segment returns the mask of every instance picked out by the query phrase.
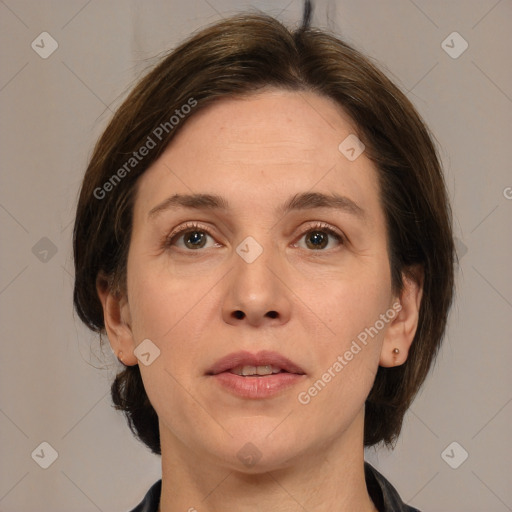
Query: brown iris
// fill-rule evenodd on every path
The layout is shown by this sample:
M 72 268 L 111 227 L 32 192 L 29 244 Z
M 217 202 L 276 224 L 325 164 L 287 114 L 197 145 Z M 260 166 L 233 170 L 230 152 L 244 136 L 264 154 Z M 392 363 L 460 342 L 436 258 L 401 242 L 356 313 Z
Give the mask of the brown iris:
M 306 244 L 309 248 L 317 250 L 317 249 L 321 249 L 325 248 L 328 242 L 328 235 L 321 231 L 310 231 L 306 236 Z
M 190 231 L 184 234 L 184 242 L 187 247 L 192 249 L 196 249 L 204 247 L 206 240 L 206 236 L 204 232 L 195 230 L 197 231 Z

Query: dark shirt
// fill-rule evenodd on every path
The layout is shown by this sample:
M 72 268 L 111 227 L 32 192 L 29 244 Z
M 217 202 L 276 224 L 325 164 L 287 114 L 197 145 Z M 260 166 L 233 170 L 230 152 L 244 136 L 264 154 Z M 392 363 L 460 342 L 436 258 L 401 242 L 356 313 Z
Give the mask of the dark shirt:
M 418 510 L 403 503 L 394 487 L 374 468 L 369 463 L 365 462 L 365 476 L 368 492 L 372 500 L 379 512 L 419 512 Z M 158 480 L 149 490 L 140 504 L 130 512 L 157 512 L 159 504 L 161 492 L 161 480 Z

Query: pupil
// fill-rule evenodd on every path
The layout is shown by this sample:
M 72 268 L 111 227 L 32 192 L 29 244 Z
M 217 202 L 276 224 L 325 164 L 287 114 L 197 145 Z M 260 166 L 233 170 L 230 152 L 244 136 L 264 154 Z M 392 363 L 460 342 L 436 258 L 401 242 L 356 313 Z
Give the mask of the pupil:
M 204 238 L 204 234 L 198 231 L 192 231 L 194 232 L 190 232 L 186 239 L 186 245 L 189 245 L 195 248 L 199 247 L 203 247 L 205 242 Z
M 313 249 L 324 248 L 327 244 L 327 238 L 324 233 L 317 231 L 313 232 L 312 232 L 308 238 L 309 241 L 311 241 L 311 244 L 307 244 L 310 245 Z

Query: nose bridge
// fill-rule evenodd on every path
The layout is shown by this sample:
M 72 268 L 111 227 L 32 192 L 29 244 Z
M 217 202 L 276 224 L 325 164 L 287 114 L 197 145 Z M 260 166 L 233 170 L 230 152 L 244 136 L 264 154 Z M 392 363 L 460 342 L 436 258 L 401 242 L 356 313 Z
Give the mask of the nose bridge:
M 271 236 L 256 235 L 259 239 L 250 235 L 243 239 L 236 248 L 233 260 L 234 268 L 231 274 L 231 281 L 223 309 L 225 320 L 231 323 L 242 320 L 256 326 L 267 321 L 284 322 L 288 320 L 290 311 L 290 302 L 286 289 L 277 277 L 281 266 L 278 247 L 271 243 Z
M 275 257 L 275 249 L 270 242 L 268 237 L 263 237 L 258 235 L 259 242 L 255 237 L 251 236 L 246 237 L 236 248 L 235 267 L 235 283 L 241 287 L 238 291 L 240 298 L 246 297 L 244 299 L 254 301 L 259 300 L 262 304 L 270 295 L 274 286 L 273 277 L 268 267 L 276 264 Z

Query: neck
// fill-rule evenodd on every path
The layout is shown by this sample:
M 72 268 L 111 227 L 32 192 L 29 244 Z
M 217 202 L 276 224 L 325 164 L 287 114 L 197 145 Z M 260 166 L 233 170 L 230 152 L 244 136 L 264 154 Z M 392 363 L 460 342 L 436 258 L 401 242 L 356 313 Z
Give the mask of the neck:
M 210 512 L 224 510 L 236 510 L 240 512 L 288 512 L 300 509 L 312 512 L 347 512 L 355 510 L 366 512 L 377 511 L 368 494 L 364 474 L 364 455 L 361 425 L 353 425 L 341 436 L 328 443 L 282 461 L 274 461 L 259 472 L 234 467 L 228 463 L 198 453 L 185 446 L 161 424 L 160 434 L 162 451 L 162 490 L 159 512 L 187 511 L 192 512 Z

